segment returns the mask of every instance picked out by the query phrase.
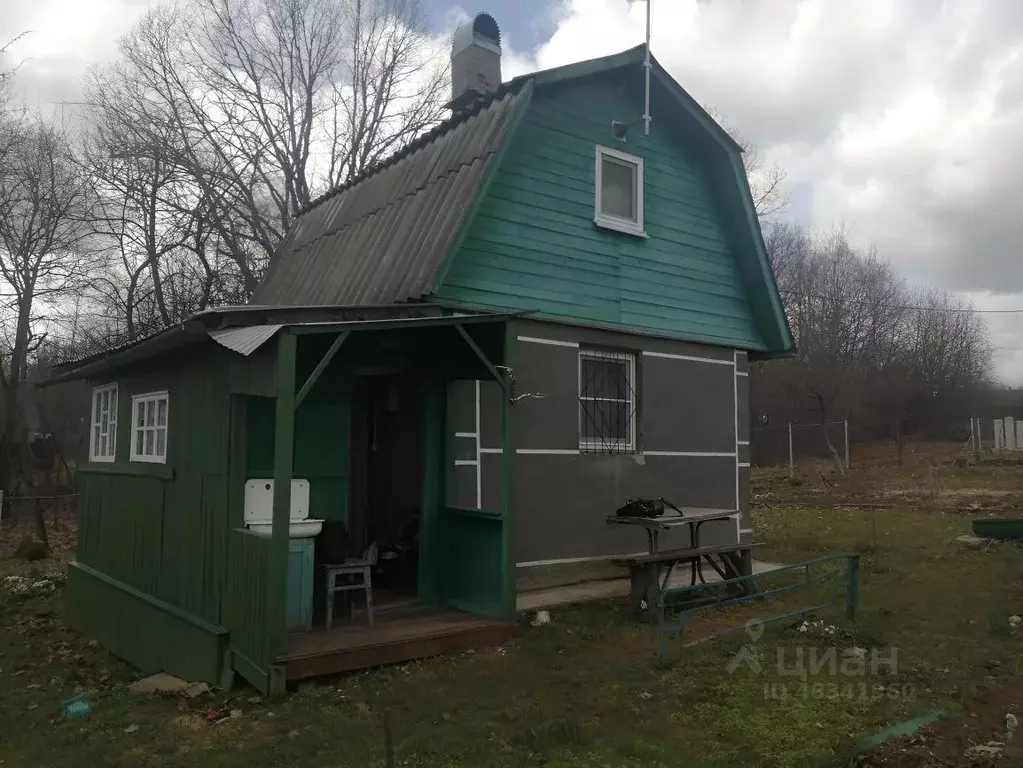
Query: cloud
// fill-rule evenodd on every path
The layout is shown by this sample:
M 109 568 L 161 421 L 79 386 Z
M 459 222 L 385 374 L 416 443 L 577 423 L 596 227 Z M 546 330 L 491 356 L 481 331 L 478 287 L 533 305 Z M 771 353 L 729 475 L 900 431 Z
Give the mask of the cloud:
M 840 222 L 861 243 L 871 242 L 911 280 L 969 293 L 984 308 L 1023 307 L 1023 215 L 1019 214 L 1023 168 L 1023 1 L 1010 0 L 653 0 L 652 50 L 657 58 L 696 99 L 713 109 L 787 171 L 794 200 L 791 215 L 826 228 Z M 17 83 L 20 91 L 39 107 L 75 99 L 80 92 L 79 79 L 88 63 L 108 61 L 116 54 L 116 41 L 149 6 L 151 0 L 1 0 L 0 42 L 31 29 L 2 64 L 25 58 Z M 543 26 L 553 30 L 546 42 L 529 52 L 505 46 L 504 77 L 621 51 L 644 40 L 646 3 L 623 0 L 559 0 L 546 7 Z M 1023 316 L 990 315 L 999 374 L 1006 380 L 1023 384 Z M 524 3 L 491 3 L 499 24 L 505 15 L 521 26 Z M 465 16 L 465 2 L 449 2 L 448 27 Z M 446 53 L 450 29 L 444 29 L 435 41 Z
M 1019 212 L 1023 172 L 1023 3 L 1014 0 L 775 0 L 653 0 L 652 53 L 697 100 L 713 109 L 787 171 L 796 202 L 790 214 L 825 228 L 841 222 L 858 242 L 873 244 L 911 280 L 969 293 L 984 308 L 1023 307 L 1023 216 Z M 544 68 L 620 51 L 644 40 L 645 4 L 614 0 L 564 0 L 556 31 L 525 63 L 532 68 Z M 1023 315 L 989 315 L 996 347 L 1023 348 Z M 994 355 L 1000 377 L 1023 384 L 1023 352 L 1002 348 Z
M 47 111 L 80 97 L 80 78 L 88 64 L 110 61 L 116 54 L 117 41 L 149 7 L 149 0 L 32 0 L 28 2 L 2 0 L 3 7 L 0 16 L 0 45 L 22 35 L 10 48 L 6 56 L 0 58 L 0 67 L 19 66 L 15 92 L 31 106 Z

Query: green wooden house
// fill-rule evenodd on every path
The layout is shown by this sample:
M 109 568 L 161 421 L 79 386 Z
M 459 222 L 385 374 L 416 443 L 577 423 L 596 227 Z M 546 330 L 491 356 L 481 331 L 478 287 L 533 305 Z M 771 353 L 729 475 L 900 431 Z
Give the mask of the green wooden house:
M 56 380 L 87 379 L 94 388 L 90 456 L 80 464 L 79 545 L 67 586 L 69 622 L 139 667 L 227 685 L 237 674 L 264 691 L 292 679 L 499 640 L 513 631 L 517 594 L 531 586 L 561 582 L 645 546 L 641 538 L 603 520 L 629 496 L 664 496 L 676 504 L 732 511 L 710 534 L 720 542 L 742 542 L 749 536 L 748 360 L 787 353 L 793 347 L 735 141 L 652 59 L 649 106 L 645 104 L 645 48 L 501 82 L 499 33 L 491 17 L 481 15 L 454 36 L 452 117 L 383 163 L 314 202 L 299 216 L 249 305 L 208 311 L 145 341 L 67 366 Z M 328 631 L 322 628 L 320 583 L 327 529 L 342 533 L 355 554 L 374 543 L 395 562 L 373 585 L 378 620 L 370 628 L 357 608 Z

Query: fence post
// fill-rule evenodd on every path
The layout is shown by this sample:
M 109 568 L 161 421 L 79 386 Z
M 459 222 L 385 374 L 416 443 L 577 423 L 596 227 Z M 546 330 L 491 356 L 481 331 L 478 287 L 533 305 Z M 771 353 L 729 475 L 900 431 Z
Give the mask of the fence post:
M 792 423 L 788 422 L 788 437 L 789 459 L 789 476 L 794 477 L 794 464 L 793 441 L 793 436 Z
M 850 457 L 849 434 L 849 421 L 847 417 L 844 421 L 844 436 L 845 458 L 845 466 L 848 471 L 850 468 Z
M 979 466 L 981 462 L 981 453 L 980 436 L 981 438 L 980 422 L 979 418 L 973 417 L 971 420 L 971 434 L 973 445 L 974 466 Z
M 857 617 L 859 604 L 859 554 L 850 554 L 848 559 L 847 598 L 847 618 L 851 621 L 855 621 Z

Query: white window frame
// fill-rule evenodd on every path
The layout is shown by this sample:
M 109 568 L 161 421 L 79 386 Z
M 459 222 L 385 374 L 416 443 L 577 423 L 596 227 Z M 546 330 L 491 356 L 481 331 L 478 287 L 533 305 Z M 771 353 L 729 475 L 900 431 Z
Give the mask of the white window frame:
M 601 452 L 607 447 L 608 440 L 586 439 L 583 434 L 582 400 L 624 402 L 631 406 L 631 416 L 627 421 L 627 439 L 618 446 L 622 453 L 634 453 L 637 449 L 636 434 L 637 436 L 638 392 L 636 377 L 636 355 L 628 352 L 615 352 L 591 348 L 580 348 L 578 353 L 577 374 L 577 397 L 576 402 L 578 426 L 579 444 L 580 451 Z M 597 360 L 610 360 L 623 361 L 627 363 L 627 384 L 628 392 L 625 400 L 618 398 L 596 398 L 583 395 L 582 363 L 584 359 Z
M 92 393 L 91 416 L 89 434 L 89 462 L 114 462 L 116 458 L 118 387 L 117 383 L 113 383 L 93 388 Z M 100 428 L 102 434 L 102 410 L 97 407 L 97 401 L 104 393 L 108 393 L 107 427 L 104 435 L 106 439 L 106 452 L 100 454 L 97 449 L 97 428 Z
M 595 162 L 595 194 L 594 221 L 598 226 L 641 237 L 646 237 L 644 218 L 644 162 L 643 158 L 600 145 L 596 145 Z M 618 162 L 635 166 L 635 204 L 637 217 L 635 221 L 602 213 L 602 167 L 605 157 Z
M 132 462 L 159 463 L 166 463 L 166 457 L 169 441 L 169 393 L 165 390 L 136 395 L 132 396 L 132 410 L 130 434 L 130 458 Z M 150 402 L 156 402 L 154 412 L 158 413 L 160 400 L 166 401 L 166 423 L 162 426 L 146 424 L 140 427 L 138 423 L 138 414 L 139 408 Z M 137 438 L 140 431 L 146 432 L 150 431 L 154 432 L 153 442 L 154 452 L 157 445 L 157 435 L 162 429 L 164 433 L 164 451 L 162 455 L 154 454 L 139 453 L 137 449 Z

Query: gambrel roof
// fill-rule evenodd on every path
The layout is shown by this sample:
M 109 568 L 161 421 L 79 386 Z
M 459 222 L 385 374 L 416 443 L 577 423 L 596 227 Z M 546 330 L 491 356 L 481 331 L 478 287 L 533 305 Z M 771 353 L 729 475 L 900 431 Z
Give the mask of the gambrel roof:
M 622 53 L 521 76 L 477 100 L 381 164 L 367 171 L 349 184 L 325 194 L 300 213 L 274 257 L 272 265 L 251 300 L 256 305 L 316 305 L 347 306 L 428 300 L 441 284 L 452 257 L 530 101 L 535 90 L 628 67 L 642 67 L 646 47 L 641 45 Z M 684 121 L 687 141 L 696 134 L 715 176 L 723 181 L 722 208 L 729 227 L 738 233 L 736 258 L 748 284 L 754 286 L 748 297 L 765 332 L 765 353 L 780 353 L 792 349 L 791 336 L 766 252 L 737 142 L 652 58 L 652 77 L 660 93 L 668 93 L 672 118 Z

